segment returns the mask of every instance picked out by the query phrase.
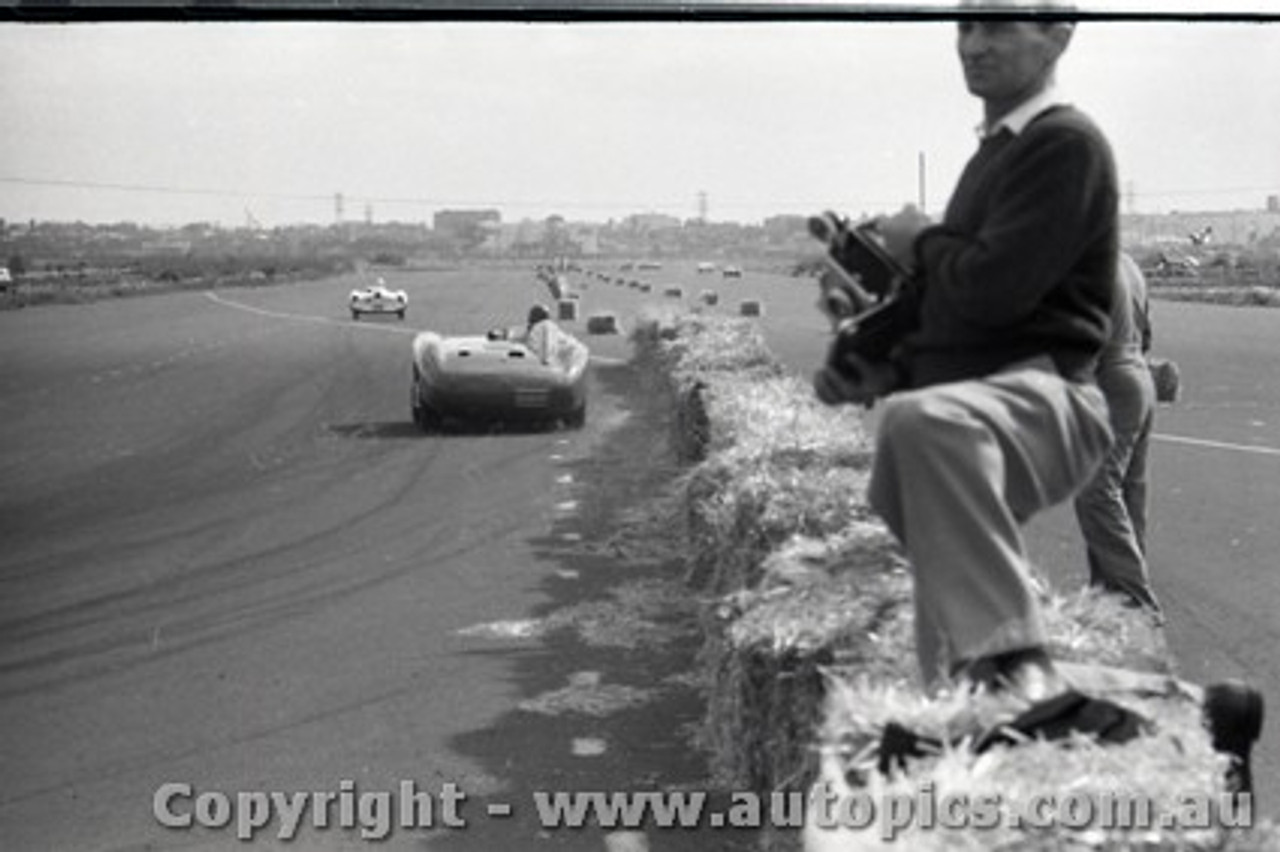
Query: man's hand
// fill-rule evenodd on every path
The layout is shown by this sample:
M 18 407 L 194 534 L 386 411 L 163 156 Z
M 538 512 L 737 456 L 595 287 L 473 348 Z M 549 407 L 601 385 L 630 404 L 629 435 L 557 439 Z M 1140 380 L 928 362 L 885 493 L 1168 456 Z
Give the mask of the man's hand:
M 914 242 L 919 233 L 932 224 L 931 219 L 913 205 L 908 205 L 897 213 L 877 220 L 875 229 L 882 236 L 886 250 L 908 269 L 914 268 L 915 260 L 913 248 Z
M 844 367 L 838 371 L 828 363 L 815 373 L 813 383 L 816 394 L 823 403 L 833 406 L 848 403 L 870 406 L 876 399 L 887 395 L 899 386 L 901 378 L 896 368 L 891 363 L 871 363 L 854 354 L 843 355 Z

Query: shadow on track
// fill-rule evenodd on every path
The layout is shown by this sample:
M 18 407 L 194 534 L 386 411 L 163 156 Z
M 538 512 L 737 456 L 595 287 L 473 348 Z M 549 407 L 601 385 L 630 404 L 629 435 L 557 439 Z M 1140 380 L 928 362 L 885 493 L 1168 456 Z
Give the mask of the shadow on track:
M 343 438 L 362 440 L 398 440 L 402 439 L 423 440 L 438 438 L 480 437 L 507 434 L 541 434 L 555 431 L 561 427 L 554 423 L 506 421 L 481 422 L 475 421 L 450 421 L 438 430 L 427 433 L 410 420 L 339 424 L 331 424 L 327 427 L 329 432 Z
M 707 789 L 707 765 L 691 738 L 704 713 L 704 702 L 693 680 L 698 649 L 697 605 L 683 583 L 684 568 L 677 556 L 653 557 L 661 548 L 626 538 L 635 525 L 631 513 L 659 498 L 680 472 L 669 442 L 670 414 L 659 390 L 642 386 L 643 378 L 633 365 L 596 367 L 597 416 L 618 424 L 595 440 L 588 454 L 562 460 L 562 478 L 571 482 L 578 512 L 556 519 L 547 535 L 532 540 L 537 559 L 550 571 L 541 588 L 550 602 L 524 618 L 536 619 L 542 630 L 534 638 L 478 638 L 474 655 L 506 659 L 518 706 L 489 727 L 462 734 L 451 741 L 451 748 L 480 765 L 496 789 L 469 798 L 463 811 L 468 827 L 424 838 L 422 848 L 438 852 L 544 849 L 606 850 L 606 836 L 624 827 L 606 827 L 593 820 L 585 827 L 555 829 L 542 824 L 534 804 L 534 792 L 597 791 L 624 793 Z M 755 849 L 755 833 L 723 828 L 667 829 L 646 824 L 647 845 L 616 848 L 710 852 Z M 511 816 L 487 816 L 490 803 L 510 804 Z

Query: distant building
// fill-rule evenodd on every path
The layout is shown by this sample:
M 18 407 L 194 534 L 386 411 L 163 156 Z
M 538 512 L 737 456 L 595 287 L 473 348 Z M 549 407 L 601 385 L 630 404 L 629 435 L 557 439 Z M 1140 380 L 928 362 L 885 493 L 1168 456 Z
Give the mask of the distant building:
M 570 223 L 568 226 L 569 238 L 571 242 L 577 245 L 582 255 L 587 256 L 595 256 L 600 253 L 599 236 L 599 226 L 591 223 Z
M 519 222 L 500 225 L 495 236 L 498 250 L 504 252 L 512 251 L 535 252 L 541 249 L 554 249 L 550 246 L 553 236 L 552 229 L 547 220 L 524 219 Z M 587 223 L 564 223 L 560 232 L 565 244 L 559 248 L 570 253 L 590 256 L 599 254 L 599 225 Z
M 491 209 L 482 210 L 449 210 L 437 211 L 433 217 L 433 228 L 438 234 L 450 236 L 463 236 L 473 233 L 478 229 L 491 228 L 496 229 L 501 226 L 501 216 L 499 211 Z
M 674 229 L 679 229 L 682 221 L 677 217 L 665 214 L 653 213 L 632 214 L 623 221 L 623 227 L 629 230 L 642 233 Z
M 764 219 L 762 224 L 766 235 L 772 239 L 787 238 L 795 235 L 808 233 L 808 217 L 801 215 L 778 215 Z
M 1158 214 L 1124 214 L 1121 218 L 1122 240 L 1125 246 L 1178 245 L 1202 249 L 1223 245 L 1243 246 L 1280 233 L 1280 209 L 1272 209 L 1269 204 L 1267 210 L 1212 211 L 1198 212 L 1180 211 Z M 1206 233 L 1211 237 L 1205 241 Z
M 770 216 L 764 220 L 764 233 L 771 235 L 775 234 L 784 237 L 789 234 L 808 233 L 809 227 L 809 217 L 792 214 L 780 216 Z

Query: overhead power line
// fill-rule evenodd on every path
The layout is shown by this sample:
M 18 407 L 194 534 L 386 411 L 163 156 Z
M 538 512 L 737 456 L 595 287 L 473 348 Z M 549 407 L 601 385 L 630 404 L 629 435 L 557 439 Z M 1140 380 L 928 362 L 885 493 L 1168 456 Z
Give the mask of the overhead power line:
M 189 195 L 239 198 L 250 197 L 301 200 L 309 201 L 327 199 L 329 195 L 303 195 L 182 187 L 75 180 L 26 178 L 22 177 L 0 176 L 0 183 L 19 185 L 110 190 L 114 191 L 143 192 L 176 195 Z
M 567 209 L 613 211 L 662 210 L 688 210 L 705 215 L 704 194 L 699 194 L 698 211 L 691 210 L 687 197 L 678 199 L 623 199 L 605 202 L 565 198 L 520 199 L 508 198 L 449 198 L 418 196 L 370 196 L 340 193 L 346 201 L 362 205 L 413 206 L 441 209 L 446 207 L 522 209 Z M 222 189 L 151 184 L 0 175 L 0 184 L 169 195 L 288 201 L 332 204 L 335 192 L 311 193 L 288 193 L 239 189 Z M 1144 200 L 1256 193 L 1261 195 L 1280 191 L 1280 187 L 1257 185 L 1213 188 L 1141 189 L 1125 194 L 1132 209 Z M 834 199 L 725 199 L 717 198 L 716 208 L 729 211 L 769 207 L 779 210 L 809 210 L 829 206 Z M 868 210 L 885 210 L 898 207 L 907 199 L 905 195 L 897 199 L 845 199 L 844 203 Z

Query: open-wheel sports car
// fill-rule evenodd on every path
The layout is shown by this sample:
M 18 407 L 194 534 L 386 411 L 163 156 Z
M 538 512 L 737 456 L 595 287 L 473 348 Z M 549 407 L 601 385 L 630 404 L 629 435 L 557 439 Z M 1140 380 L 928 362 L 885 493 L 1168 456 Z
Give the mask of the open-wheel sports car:
M 586 379 L 589 351 L 585 345 L 547 319 L 527 331 L 514 334 L 501 329 L 477 336 L 447 336 L 428 331 L 417 334 L 412 342 L 412 374 L 411 405 L 414 421 L 425 431 L 438 431 L 448 419 L 552 424 L 559 420 L 576 429 L 585 424 L 587 406 Z
M 387 287 L 384 280 L 379 278 L 375 284 L 354 289 L 350 292 L 349 303 L 352 319 L 358 320 L 363 313 L 395 313 L 399 319 L 404 319 L 408 305 L 408 296 L 405 290 L 393 290 Z

